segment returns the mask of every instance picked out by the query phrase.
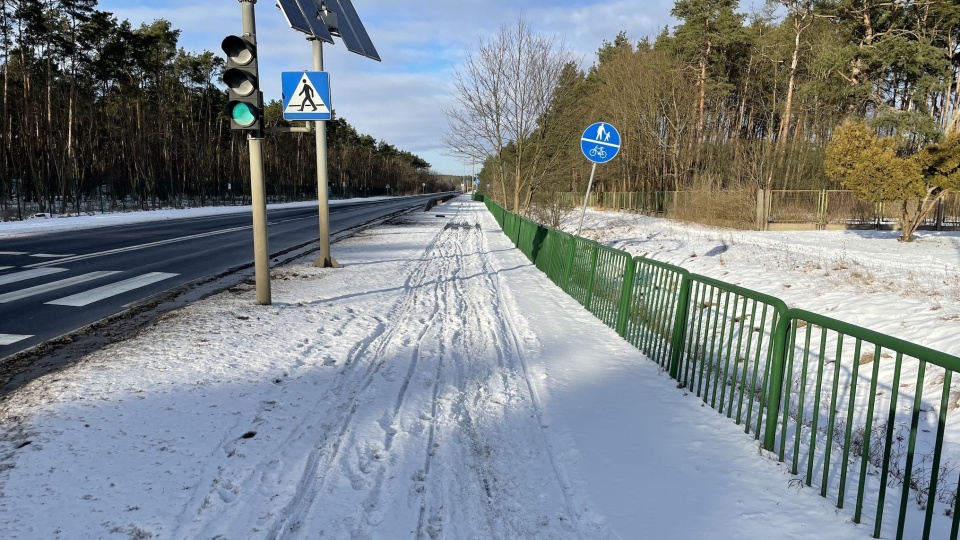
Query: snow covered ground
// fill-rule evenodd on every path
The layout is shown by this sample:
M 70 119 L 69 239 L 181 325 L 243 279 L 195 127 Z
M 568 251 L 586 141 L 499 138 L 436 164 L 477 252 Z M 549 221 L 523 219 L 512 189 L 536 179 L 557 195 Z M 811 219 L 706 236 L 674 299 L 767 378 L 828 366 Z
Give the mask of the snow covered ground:
M 958 356 L 960 351 L 960 233 L 920 231 L 912 243 L 897 243 L 898 231 L 817 231 L 761 232 L 703 227 L 633 214 L 587 211 L 581 235 L 625 251 L 683 267 L 690 271 L 778 297 L 790 307 L 802 308 Z M 575 233 L 580 211 L 567 217 L 561 228 Z
M 74 367 L 33 382 L 0 402 L 0 538 L 383 538 L 599 538 L 867 538 L 873 529 L 851 523 L 851 514 L 799 484 L 736 425 L 676 387 L 676 383 L 550 283 L 509 243 L 482 205 L 459 198 L 428 213 L 411 214 L 333 245 L 340 270 L 312 268 L 312 258 L 273 270 L 273 306 L 256 306 L 250 285 L 242 285 L 168 315 L 135 336 L 90 355 Z M 960 310 L 953 274 L 960 265 L 960 234 L 924 234 L 916 244 L 900 245 L 885 233 L 760 233 L 721 231 L 629 215 L 588 212 L 584 235 L 782 298 L 791 306 L 803 307 L 957 354 Z

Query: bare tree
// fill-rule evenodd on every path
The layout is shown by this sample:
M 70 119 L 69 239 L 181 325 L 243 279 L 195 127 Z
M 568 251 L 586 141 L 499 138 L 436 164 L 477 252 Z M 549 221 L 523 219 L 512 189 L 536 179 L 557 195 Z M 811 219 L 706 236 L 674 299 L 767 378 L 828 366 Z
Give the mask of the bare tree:
M 503 25 L 493 38 L 478 37 L 475 50 L 469 50 L 462 66 L 454 70 L 454 89 L 455 107 L 445 111 L 450 124 L 443 141 L 452 154 L 471 158 L 481 163 L 491 158 L 496 170 L 497 191 L 503 194 L 505 206 L 512 207 L 514 212 L 522 213 L 529 202 L 531 183 L 540 175 L 545 154 L 544 146 L 535 140 L 535 132 L 541 140 L 549 127 L 541 122 L 549 108 L 564 66 L 572 60 L 571 54 L 551 37 L 537 35 L 521 16 L 513 26 Z
M 778 0 L 778 3 L 788 9 L 788 15 L 792 20 L 794 40 L 788 75 L 788 85 L 777 142 L 778 146 L 783 144 L 786 140 L 790 131 L 793 108 L 793 100 L 796 84 L 799 61 L 802 45 L 802 35 L 811 25 L 813 21 L 815 4 L 814 0 Z

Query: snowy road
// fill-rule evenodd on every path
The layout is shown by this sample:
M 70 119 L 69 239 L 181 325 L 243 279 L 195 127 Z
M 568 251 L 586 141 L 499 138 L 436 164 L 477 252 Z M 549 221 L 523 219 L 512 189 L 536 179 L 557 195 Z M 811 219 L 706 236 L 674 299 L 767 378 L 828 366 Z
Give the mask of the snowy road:
M 241 286 L 169 314 L 156 325 L 87 357 L 78 365 L 32 382 L 0 402 L 0 538 L 340 539 L 695 538 L 865 538 L 867 533 L 811 490 L 803 490 L 737 426 L 684 393 L 652 363 L 555 288 L 513 248 L 481 205 L 461 200 L 363 232 L 334 246 L 341 270 L 312 268 L 309 261 L 274 269 L 274 306 L 255 306 L 250 285 Z

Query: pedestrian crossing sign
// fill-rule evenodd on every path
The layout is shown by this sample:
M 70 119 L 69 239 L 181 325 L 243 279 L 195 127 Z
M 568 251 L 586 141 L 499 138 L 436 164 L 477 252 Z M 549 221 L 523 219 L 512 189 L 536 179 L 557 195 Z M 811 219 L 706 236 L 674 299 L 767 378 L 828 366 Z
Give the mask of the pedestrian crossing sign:
M 297 72 L 282 72 L 282 95 L 283 119 L 290 121 L 294 120 L 319 121 L 330 120 L 332 116 L 331 111 L 329 73 L 318 71 L 301 71 Z

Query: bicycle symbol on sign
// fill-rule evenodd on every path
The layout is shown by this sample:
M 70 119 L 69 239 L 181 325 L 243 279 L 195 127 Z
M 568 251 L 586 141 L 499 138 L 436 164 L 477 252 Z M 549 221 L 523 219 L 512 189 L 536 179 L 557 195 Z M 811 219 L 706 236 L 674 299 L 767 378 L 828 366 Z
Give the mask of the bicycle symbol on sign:
M 607 154 L 603 147 L 598 145 L 589 151 L 589 155 L 593 157 L 594 156 L 602 158 L 606 158 Z

